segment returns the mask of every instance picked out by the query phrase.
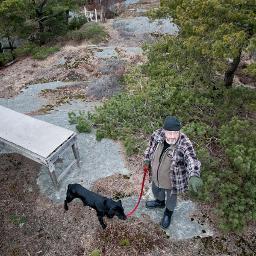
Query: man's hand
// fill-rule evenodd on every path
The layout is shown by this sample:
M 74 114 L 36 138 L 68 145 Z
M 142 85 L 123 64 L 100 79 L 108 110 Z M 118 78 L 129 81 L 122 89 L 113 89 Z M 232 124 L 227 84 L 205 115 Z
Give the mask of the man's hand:
M 149 182 L 151 182 L 151 177 L 152 179 L 151 175 L 152 177 L 150 167 L 150 161 L 149 160 L 145 160 L 144 162 L 144 166 L 143 167 L 144 173 L 148 173 L 149 175 Z
M 148 172 L 149 171 L 150 161 L 148 160 L 144 160 L 144 164 L 143 168 L 144 172 Z
M 198 193 L 203 184 L 203 182 L 201 178 L 196 176 L 193 176 L 189 179 L 188 186 L 189 191 L 194 193 Z

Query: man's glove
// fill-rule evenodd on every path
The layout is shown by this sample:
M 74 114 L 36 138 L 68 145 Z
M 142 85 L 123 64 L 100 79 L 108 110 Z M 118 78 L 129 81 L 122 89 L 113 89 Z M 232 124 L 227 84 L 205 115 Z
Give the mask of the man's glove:
M 151 182 L 152 174 L 151 176 L 150 162 L 149 160 L 145 160 L 144 163 L 144 167 L 143 165 L 144 174 L 145 172 L 149 174 L 149 182 Z
M 149 170 L 150 163 L 149 160 L 145 160 L 144 163 L 144 164 L 143 168 L 144 172 L 148 172 Z
M 190 192 L 197 193 L 198 193 L 198 192 L 202 186 L 203 184 L 203 182 L 201 178 L 196 176 L 192 176 L 189 180 L 188 184 L 188 188 Z

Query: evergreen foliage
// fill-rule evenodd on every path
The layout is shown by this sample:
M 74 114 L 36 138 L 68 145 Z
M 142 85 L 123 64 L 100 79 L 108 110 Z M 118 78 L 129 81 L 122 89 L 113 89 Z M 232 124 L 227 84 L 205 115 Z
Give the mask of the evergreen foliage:
M 17 50 L 19 56 L 19 52 L 23 52 L 22 55 L 28 50 L 35 58 L 41 59 L 47 57 L 47 55 L 57 50 L 57 47 L 50 47 L 36 48 L 34 44 L 41 46 L 51 43 L 56 37 L 64 36 L 70 29 L 79 29 L 87 20 L 82 16 L 80 16 L 70 19 L 70 11 L 77 11 L 79 6 L 85 1 L 67 0 L 0 0 L 0 40 L 8 41 L 8 46 L 4 45 L 5 52 L 1 43 L 0 45 L 0 67 L 10 61 L 9 55 L 6 51 L 6 48 L 11 54 L 13 60 L 16 56 L 15 49 L 15 42 L 23 39 L 23 44 L 22 49 Z M 34 53 L 37 48 L 38 53 Z
M 76 129 L 80 132 L 88 133 L 91 132 L 92 126 L 91 122 L 89 121 L 87 116 L 84 112 L 80 111 L 79 112 L 77 115 L 75 112 L 69 112 L 68 115 L 69 123 L 72 124 L 76 124 Z
M 151 13 L 153 17 L 158 15 L 165 16 L 169 15 L 174 18 L 174 22 L 180 27 L 180 35 L 182 42 L 194 56 L 193 60 L 200 64 L 204 63 L 203 67 L 210 66 L 213 74 L 217 72 L 223 74 L 225 84 L 228 88 L 232 86 L 234 74 L 241 60 L 241 53 L 246 52 L 250 54 L 251 50 L 255 50 L 256 46 L 256 38 L 255 34 L 256 28 L 256 6 L 254 0 L 206 0 L 197 0 L 193 1 L 187 0 L 177 0 L 171 1 L 165 0 L 161 0 L 161 9 Z
M 14 53 L 16 57 L 27 56 L 31 56 L 32 58 L 41 60 L 46 58 L 50 55 L 58 51 L 59 51 L 59 47 L 51 47 L 41 46 L 41 47 L 35 44 L 31 43 L 26 43 L 28 44 L 25 44 L 21 47 L 17 48 L 14 52 Z
M 124 77 L 124 92 L 110 99 L 102 106 L 98 108 L 96 113 L 91 117 L 97 128 L 97 138 L 109 137 L 123 142 L 128 154 L 143 154 L 150 135 L 154 130 L 162 126 L 164 118 L 168 115 L 174 115 L 181 119 L 183 126 L 182 130 L 189 136 L 194 143 L 198 157 L 202 163 L 202 177 L 205 185 L 199 199 L 209 202 L 216 210 L 220 219 L 220 227 L 224 230 L 240 230 L 249 222 L 255 219 L 256 196 L 255 189 L 256 161 L 255 157 L 256 139 L 255 133 L 256 119 L 256 91 L 247 88 L 227 85 L 224 78 L 238 55 L 255 50 L 254 40 L 255 36 L 255 6 L 251 5 L 252 1 L 170 1 L 162 2 L 162 8 L 155 13 L 173 15 L 180 27 L 181 31 L 180 35 L 176 37 L 167 36 L 160 38 L 158 42 L 151 46 L 144 47 L 148 60 L 147 64 L 131 69 L 129 74 Z
M 85 39 L 91 41 L 91 42 L 96 44 L 106 39 L 108 35 L 103 26 L 97 23 L 87 23 L 80 27 L 80 29 L 74 30 L 67 33 L 66 38 L 70 40 L 80 41 Z

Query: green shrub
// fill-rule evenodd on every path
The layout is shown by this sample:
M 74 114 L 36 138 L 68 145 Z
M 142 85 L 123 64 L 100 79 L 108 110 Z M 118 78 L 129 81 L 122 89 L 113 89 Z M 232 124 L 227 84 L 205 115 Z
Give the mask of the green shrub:
M 91 126 L 89 122 L 88 122 L 83 118 L 79 118 L 77 123 L 76 128 L 80 133 L 84 132 L 85 133 L 90 133 L 91 131 Z
M 32 55 L 35 50 L 38 46 L 35 44 L 31 43 L 27 43 L 22 46 L 16 49 L 15 50 L 15 55 L 18 57 L 27 56 Z
M 123 239 L 119 241 L 119 245 L 122 246 L 124 246 L 125 247 L 130 245 L 130 243 L 129 239 L 125 238 L 127 239 Z
M 164 118 L 168 115 L 177 115 L 181 120 L 183 125 L 182 129 L 194 143 L 198 157 L 202 163 L 202 178 L 204 182 L 202 193 L 198 198 L 207 202 L 215 202 L 216 212 L 220 218 L 221 228 L 225 230 L 240 230 L 251 220 L 255 220 L 255 204 L 256 200 L 255 183 L 255 160 L 256 137 L 253 129 L 256 125 L 255 121 L 256 105 L 256 91 L 241 87 L 228 89 L 224 88 L 221 80 L 217 76 L 214 81 L 210 80 L 208 74 L 204 74 L 205 70 L 193 62 L 193 56 L 182 52 L 182 47 L 173 39 L 164 37 L 151 47 L 144 47 L 148 57 L 147 63 L 130 71 L 124 78 L 125 86 L 124 92 L 111 98 L 103 106 L 98 107 L 90 119 L 97 128 L 96 136 L 98 140 L 106 137 L 121 140 L 125 146 L 127 154 L 143 154 L 150 135 L 154 130 L 162 126 Z M 183 66 L 179 66 L 183 59 Z M 212 86 L 211 81 L 214 85 L 214 91 Z
M 12 223 L 16 225 L 22 225 L 26 223 L 27 222 L 27 218 L 24 216 L 20 216 L 16 214 L 11 214 L 10 217 L 11 224 Z
M 28 43 L 17 49 L 15 50 L 15 54 L 17 57 L 26 56 L 31 56 L 35 59 L 37 59 L 41 60 L 46 58 L 50 55 L 60 50 L 60 48 L 59 47 L 55 47 L 37 46 L 36 44 L 30 43 Z
M 101 256 L 101 251 L 98 249 L 93 250 L 89 255 L 92 256 Z
M 3 66 L 9 62 L 11 62 L 13 59 L 13 57 L 11 53 L 9 52 L 3 52 L 5 53 L 0 53 L 0 67 Z
M 90 40 L 91 42 L 96 44 L 100 42 L 105 40 L 107 36 L 107 34 L 103 27 L 100 24 L 91 22 L 85 24 L 78 30 L 71 31 L 67 33 L 66 37 L 70 40 L 80 41 L 86 39 L 86 40 Z
M 76 124 L 77 122 L 77 117 L 76 113 L 72 112 L 68 112 L 68 120 L 70 124 Z
M 46 58 L 50 55 L 60 50 L 60 48 L 58 47 L 36 47 L 38 48 L 34 48 L 32 52 L 32 56 L 34 59 L 38 59 L 41 60 Z
M 92 129 L 92 125 L 85 113 L 81 111 L 79 111 L 79 114 L 77 114 L 73 112 L 69 112 L 68 115 L 69 123 L 72 124 L 76 124 L 76 129 L 81 133 L 90 133 Z
M 230 168 L 221 173 L 220 177 L 222 182 L 219 187 L 220 200 L 219 211 L 220 215 L 224 217 L 221 224 L 224 229 L 229 230 L 231 229 L 236 230 L 241 230 L 248 221 L 256 220 L 256 186 L 255 188 L 256 180 L 256 137 L 255 122 L 251 122 L 247 120 L 242 120 L 234 116 L 230 122 L 220 128 L 220 139 L 225 151 L 227 157 L 230 162 Z
M 84 16 L 77 16 L 79 17 L 75 17 L 69 22 L 68 27 L 69 30 L 75 30 L 80 29 L 82 25 L 84 25 L 87 21 L 86 17 Z
M 251 63 L 253 64 L 248 65 L 245 70 L 245 74 L 248 74 L 252 76 L 256 77 L 256 63 Z

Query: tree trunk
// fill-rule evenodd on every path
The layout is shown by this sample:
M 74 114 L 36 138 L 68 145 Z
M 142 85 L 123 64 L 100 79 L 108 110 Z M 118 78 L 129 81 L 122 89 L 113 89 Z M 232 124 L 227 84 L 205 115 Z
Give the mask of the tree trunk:
M 226 88 L 231 88 L 233 83 L 234 75 L 234 74 L 237 69 L 241 59 L 241 55 L 242 49 L 240 49 L 239 52 L 238 56 L 234 58 L 228 69 L 225 73 L 224 80 L 224 84 Z
M 38 18 L 39 32 L 38 30 L 39 34 L 39 41 L 40 47 L 43 43 L 44 45 L 44 41 L 42 37 L 41 36 L 41 35 L 44 31 L 45 27 L 44 29 L 44 25 L 43 21 L 45 20 L 42 19 L 44 14 L 43 11 L 44 6 L 47 4 L 47 0 L 44 0 L 39 6 L 35 8 L 36 16 L 37 20 Z
M 66 10 L 65 13 L 65 19 L 66 25 L 68 25 L 69 17 L 69 10 Z
M 14 61 L 15 57 L 15 56 L 13 52 L 14 48 L 13 44 L 15 43 L 13 42 L 12 42 L 11 38 L 9 36 L 7 37 L 8 41 L 9 47 L 11 51 L 12 58 Z

